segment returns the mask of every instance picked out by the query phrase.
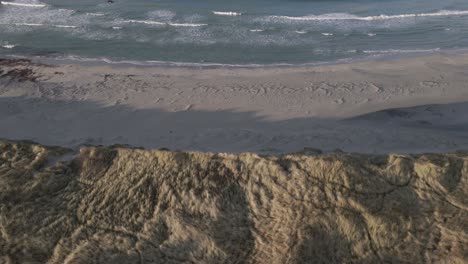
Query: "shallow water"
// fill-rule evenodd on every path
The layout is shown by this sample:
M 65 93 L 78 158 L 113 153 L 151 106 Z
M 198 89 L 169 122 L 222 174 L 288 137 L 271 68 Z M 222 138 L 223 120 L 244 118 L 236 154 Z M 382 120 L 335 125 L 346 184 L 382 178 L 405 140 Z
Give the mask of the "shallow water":
M 0 55 L 24 55 L 47 56 L 85 60 L 126 61 L 154 64 L 173 62 L 179 63 L 230 64 L 293 64 L 327 62 L 392 54 L 416 53 L 468 47 L 468 0 L 435 1 L 431 0 L 360 0 L 356 1 L 256 0 L 223 1 L 215 0 L 117 0 L 111 5 L 105 1 L 85 0 L 76 1 L 68 0 L 10 0 L 0 5 Z

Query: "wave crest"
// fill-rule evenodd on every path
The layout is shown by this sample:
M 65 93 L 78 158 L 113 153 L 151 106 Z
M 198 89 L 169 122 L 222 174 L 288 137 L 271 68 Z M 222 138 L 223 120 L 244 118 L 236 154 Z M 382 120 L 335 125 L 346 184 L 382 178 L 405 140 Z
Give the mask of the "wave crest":
M 384 14 L 376 16 L 359 16 L 351 14 L 345 13 L 334 13 L 321 15 L 299 16 L 301 17 L 287 16 L 270 16 L 270 18 L 275 19 L 285 20 L 308 21 L 328 21 L 345 20 L 368 21 L 382 20 L 401 19 L 409 18 L 428 17 L 451 16 L 461 16 L 468 15 L 468 10 L 442 10 L 437 12 L 431 13 L 408 14 L 390 15 L 384 15 Z
M 125 20 L 124 23 L 136 23 L 152 25 L 167 25 L 177 27 L 196 27 L 207 26 L 207 24 L 203 24 L 187 23 L 181 23 L 163 22 L 147 20 Z
M 44 4 L 32 4 L 22 3 L 8 2 L 4 1 L 0 1 L 1 4 L 4 5 L 16 6 L 23 7 L 34 7 L 38 8 L 45 7 L 47 6 Z
M 370 54 L 391 54 L 410 53 L 426 53 L 437 52 L 441 50 L 440 48 L 436 48 L 432 49 L 415 49 L 409 50 L 411 49 L 405 50 L 394 49 L 382 50 L 364 50 L 363 53 Z
M 242 14 L 243 13 L 235 12 L 225 12 L 217 11 L 213 11 L 211 12 L 215 15 L 226 16 L 241 16 Z

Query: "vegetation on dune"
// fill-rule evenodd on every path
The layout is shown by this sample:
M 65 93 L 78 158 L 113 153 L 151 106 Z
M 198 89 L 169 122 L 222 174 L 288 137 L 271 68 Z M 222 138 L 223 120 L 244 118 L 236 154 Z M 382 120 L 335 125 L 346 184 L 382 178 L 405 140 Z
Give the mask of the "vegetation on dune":
M 34 143 L 2 140 L 0 144 L 0 263 L 312 263 L 369 263 L 390 262 L 426 263 L 430 262 L 463 263 L 468 260 L 468 157 L 466 153 L 419 155 L 391 155 L 377 156 L 340 153 L 320 155 L 299 153 L 280 156 L 261 156 L 254 154 L 222 154 L 133 149 L 121 147 L 82 147 L 78 153 L 58 147 L 46 147 Z

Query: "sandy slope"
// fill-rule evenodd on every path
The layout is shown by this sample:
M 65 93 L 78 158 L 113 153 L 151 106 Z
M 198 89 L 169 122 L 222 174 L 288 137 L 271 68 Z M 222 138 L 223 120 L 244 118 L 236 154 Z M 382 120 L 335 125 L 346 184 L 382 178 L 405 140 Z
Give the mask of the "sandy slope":
M 468 119 L 468 54 L 447 55 L 440 53 L 432 56 L 362 62 L 347 64 L 297 68 L 215 69 L 200 69 L 89 65 L 65 65 L 45 66 L 22 61 L 0 60 L 0 137 L 19 139 L 31 139 L 42 143 L 75 146 L 88 143 L 97 144 L 128 144 L 138 146 L 181 149 L 238 152 L 242 151 L 275 152 L 294 151 L 308 146 L 327 150 L 339 148 L 347 151 L 376 152 L 401 151 L 405 152 L 434 151 L 449 151 L 468 147 L 467 123 Z M 376 111 L 413 106 L 420 107 L 375 113 Z
M 95 147 L 82 148 L 77 155 L 63 148 L 55 148 L 22 142 L 0 141 L 0 263 L 466 263 L 468 259 L 468 158 L 467 153 L 430 155 L 391 155 L 377 156 L 344 154 L 316 155 L 294 154 L 276 157 L 251 154 L 219 154 Z

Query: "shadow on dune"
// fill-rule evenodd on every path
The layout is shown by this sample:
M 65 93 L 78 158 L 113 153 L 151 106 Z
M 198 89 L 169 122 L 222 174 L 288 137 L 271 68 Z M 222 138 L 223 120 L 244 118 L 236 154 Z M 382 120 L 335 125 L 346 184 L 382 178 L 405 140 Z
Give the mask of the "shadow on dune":
M 239 112 L 232 110 L 226 110 L 213 112 L 192 110 L 175 112 L 169 112 L 158 109 L 136 109 L 123 105 L 104 105 L 89 101 L 59 101 L 47 99 L 19 97 L 2 97 L 0 101 L 0 137 L 11 139 L 29 139 L 43 144 L 69 146 L 73 147 L 85 144 L 101 145 L 126 144 L 137 147 L 160 148 L 224 152 L 237 152 L 252 151 L 264 153 L 275 153 L 297 151 L 307 148 L 316 148 L 330 151 L 338 148 L 350 152 L 380 153 L 396 151 L 404 152 L 446 151 L 468 148 L 468 116 L 463 114 L 468 112 L 468 103 L 423 106 L 381 111 L 343 120 L 308 118 L 299 118 L 276 121 L 267 120 L 253 112 Z
M 363 121 L 372 122 L 380 124 L 397 124 L 403 126 L 427 127 L 451 130 L 466 130 L 468 127 L 468 102 L 461 102 L 462 103 L 424 105 L 413 107 L 389 109 L 366 114 L 348 119 L 350 122 Z
M 2 228 L 0 244 L 0 263 L 323 263 L 466 263 L 467 222 L 466 197 L 468 169 L 467 153 L 414 155 L 370 155 L 348 154 L 264 156 L 248 153 L 239 155 L 231 154 L 194 153 L 101 147 L 84 147 L 71 160 L 54 163 L 46 162 L 52 158 L 64 155 L 70 151 L 59 147 L 47 147 L 27 142 L 0 140 L 0 223 Z

